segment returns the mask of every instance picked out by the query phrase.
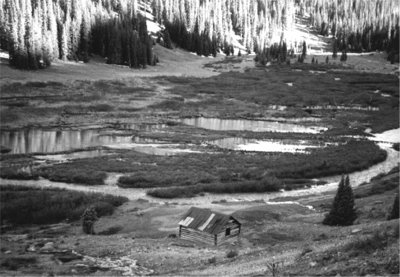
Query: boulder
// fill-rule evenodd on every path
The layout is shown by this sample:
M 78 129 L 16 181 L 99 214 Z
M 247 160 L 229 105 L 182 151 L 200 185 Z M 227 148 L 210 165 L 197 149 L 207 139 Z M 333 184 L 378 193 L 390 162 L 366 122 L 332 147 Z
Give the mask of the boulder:
M 51 253 L 55 251 L 56 250 L 54 244 L 54 242 L 47 242 L 41 249 L 40 247 L 40 252 L 43 253 Z

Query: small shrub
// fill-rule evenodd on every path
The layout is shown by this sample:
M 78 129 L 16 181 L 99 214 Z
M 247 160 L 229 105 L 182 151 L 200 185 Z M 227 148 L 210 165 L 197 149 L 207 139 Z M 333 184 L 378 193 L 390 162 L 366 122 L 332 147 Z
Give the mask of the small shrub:
M 212 264 L 216 264 L 216 258 L 214 255 L 213 257 L 208 259 L 208 263 Z
M 98 219 L 96 211 L 93 207 L 90 207 L 85 210 L 82 216 L 82 228 L 84 233 L 87 234 L 94 234 L 94 224 Z
M 227 253 L 226 257 L 229 258 L 233 258 L 237 256 L 238 256 L 238 251 L 236 250 L 231 250 Z
M 283 267 L 283 262 L 277 262 L 274 261 L 267 263 L 267 266 L 269 270 L 272 275 L 273 276 L 277 276 L 279 272 L 280 272 Z

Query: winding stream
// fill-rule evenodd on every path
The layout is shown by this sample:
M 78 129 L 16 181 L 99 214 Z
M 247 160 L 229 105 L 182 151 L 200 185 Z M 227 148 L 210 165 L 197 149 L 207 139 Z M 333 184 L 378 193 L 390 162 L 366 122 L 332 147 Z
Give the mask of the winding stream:
M 316 186 L 311 188 L 288 191 L 283 191 L 272 193 L 248 193 L 226 194 L 208 194 L 191 198 L 185 198 L 173 199 L 171 202 L 182 204 L 199 205 L 205 205 L 210 204 L 215 201 L 225 200 L 230 201 L 246 201 L 263 200 L 267 202 L 279 197 L 291 197 L 308 195 L 319 194 L 336 189 L 341 175 L 321 178 L 329 183 L 322 186 Z M 123 196 L 127 197 L 132 200 L 141 198 L 154 202 L 163 203 L 167 200 L 153 198 L 146 195 L 146 189 L 126 189 L 120 188 L 115 184 L 120 175 L 116 173 L 109 173 L 107 180 L 105 181 L 106 185 L 92 186 L 87 186 L 63 183 L 59 182 L 53 182 L 45 179 L 33 180 L 10 180 L 0 179 L 0 184 L 22 185 L 40 187 L 46 188 L 51 187 L 62 188 L 79 191 L 104 193 L 109 194 Z M 388 155 L 386 160 L 367 169 L 349 174 L 352 186 L 357 186 L 363 182 L 369 181 L 372 177 L 382 173 L 387 173 L 399 163 L 399 153 L 391 148 L 391 144 L 382 142 L 386 141 L 391 143 L 396 142 L 400 142 L 400 128 L 375 135 L 372 140 L 380 141 L 379 146 L 386 150 Z

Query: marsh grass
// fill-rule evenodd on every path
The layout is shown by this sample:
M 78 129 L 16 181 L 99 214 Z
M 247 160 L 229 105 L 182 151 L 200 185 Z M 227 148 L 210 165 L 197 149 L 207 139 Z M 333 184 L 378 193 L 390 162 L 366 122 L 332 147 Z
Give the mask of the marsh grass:
M 167 188 L 161 189 L 156 189 L 148 191 L 148 195 L 155 197 L 162 198 L 170 198 L 189 197 L 193 197 L 197 195 L 205 192 L 212 193 L 231 193 L 268 192 L 272 192 L 277 191 L 284 186 L 282 186 L 282 182 L 278 179 L 272 176 L 268 176 L 258 181 L 244 181 L 240 182 L 218 183 L 202 184 L 198 184 L 194 186 L 176 187 Z
M 208 78 L 164 77 L 165 80 L 175 85 L 170 91 L 183 97 L 188 98 L 206 94 L 210 97 L 218 99 L 221 104 L 219 114 L 224 113 L 225 104 L 219 100 L 222 98 L 227 99 L 233 98 L 242 102 L 255 104 L 266 107 L 272 104 L 285 106 L 297 109 L 301 109 L 307 106 L 324 106 L 328 105 L 337 106 L 377 107 L 380 111 L 366 112 L 354 111 L 346 114 L 346 118 L 335 118 L 345 125 L 351 117 L 358 118 L 367 116 L 365 122 L 371 123 L 375 132 L 395 128 L 399 125 L 398 112 L 398 80 L 396 76 L 384 74 L 352 72 L 347 70 L 337 71 L 343 67 L 339 65 L 297 65 L 293 66 L 272 66 L 267 69 L 263 68 L 251 69 L 244 73 L 234 72 L 221 73 L 220 75 Z M 179 107 L 175 105 L 174 110 L 186 111 L 192 103 L 184 103 Z M 375 90 L 384 91 L 393 97 L 386 97 L 373 93 Z M 310 70 L 326 71 L 326 74 L 311 74 Z M 293 87 L 289 87 L 286 83 L 293 83 Z M 294 69 L 301 69 L 300 73 Z M 341 81 L 334 81 L 338 77 Z M 204 110 L 209 109 L 205 105 Z M 240 110 L 240 106 L 236 107 Z
M 37 174 L 54 181 L 95 185 L 103 184 L 107 172 L 113 172 L 126 173 L 119 180 L 118 185 L 122 187 L 139 188 L 172 187 L 176 192 L 185 190 L 184 194 L 190 194 L 183 187 L 195 187 L 194 193 L 220 191 L 217 193 L 239 191 L 235 183 L 245 188 L 247 192 L 252 192 L 250 188 L 259 191 L 259 182 L 265 176 L 275 176 L 282 181 L 279 187 L 287 190 L 295 188 L 301 188 L 308 185 L 307 179 L 352 172 L 357 170 L 361 170 L 386 159 L 386 152 L 370 141 L 350 141 L 341 145 L 312 150 L 310 154 L 292 153 L 280 153 L 271 155 L 267 153 L 243 153 L 235 151 L 216 152 L 211 155 L 207 154 L 190 154 L 170 156 L 160 156 L 150 155 L 134 152 L 121 152 L 116 155 L 74 160 L 67 163 L 54 165 L 41 168 Z M 222 183 L 214 188 L 215 183 Z M 231 185 L 223 186 L 224 182 Z M 266 187 L 260 190 L 266 191 Z
M 73 221 L 79 219 L 85 209 L 89 206 L 94 206 L 99 216 L 112 214 L 116 208 L 129 200 L 123 197 L 93 193 L 88 193 L 57 189 L 45 189 L 17 186 L 5 186 L 0 187 L 1 192 L 0 196 L 1 202 L 1 220 L 15 224 L 50 224 L 60 222 L 64 220 L 69 220 Z
M 1 168 L 0 173 L 0 177 L 4 179 L 8 179 L 25 180 L 37 180 L 39 177 L 37 173 L 32 172 L 28 172 L 20 171 L 22 170 L 18 167 L 4 167 L 6 168 Z
M 66 164 L 61 164 L 56 166 L 43 168 L 39 170 L 38 174 L 43 177 L 52 181 L 58 182 L 73 183 L 85 185 L 103 185 L 104 181 L 107 176 L 105 172 L 99 171 L 94 169 L 90 169 L 77 167 L 73 167 Z

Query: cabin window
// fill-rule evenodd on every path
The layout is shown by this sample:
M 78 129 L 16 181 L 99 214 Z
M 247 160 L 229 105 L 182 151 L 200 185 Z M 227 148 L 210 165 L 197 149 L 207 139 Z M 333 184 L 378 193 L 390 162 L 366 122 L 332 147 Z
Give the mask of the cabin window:
M 229 228 L 227 228 L 225 232 L 225 236 L 229 236 L 231 232 L 231 229 Z

